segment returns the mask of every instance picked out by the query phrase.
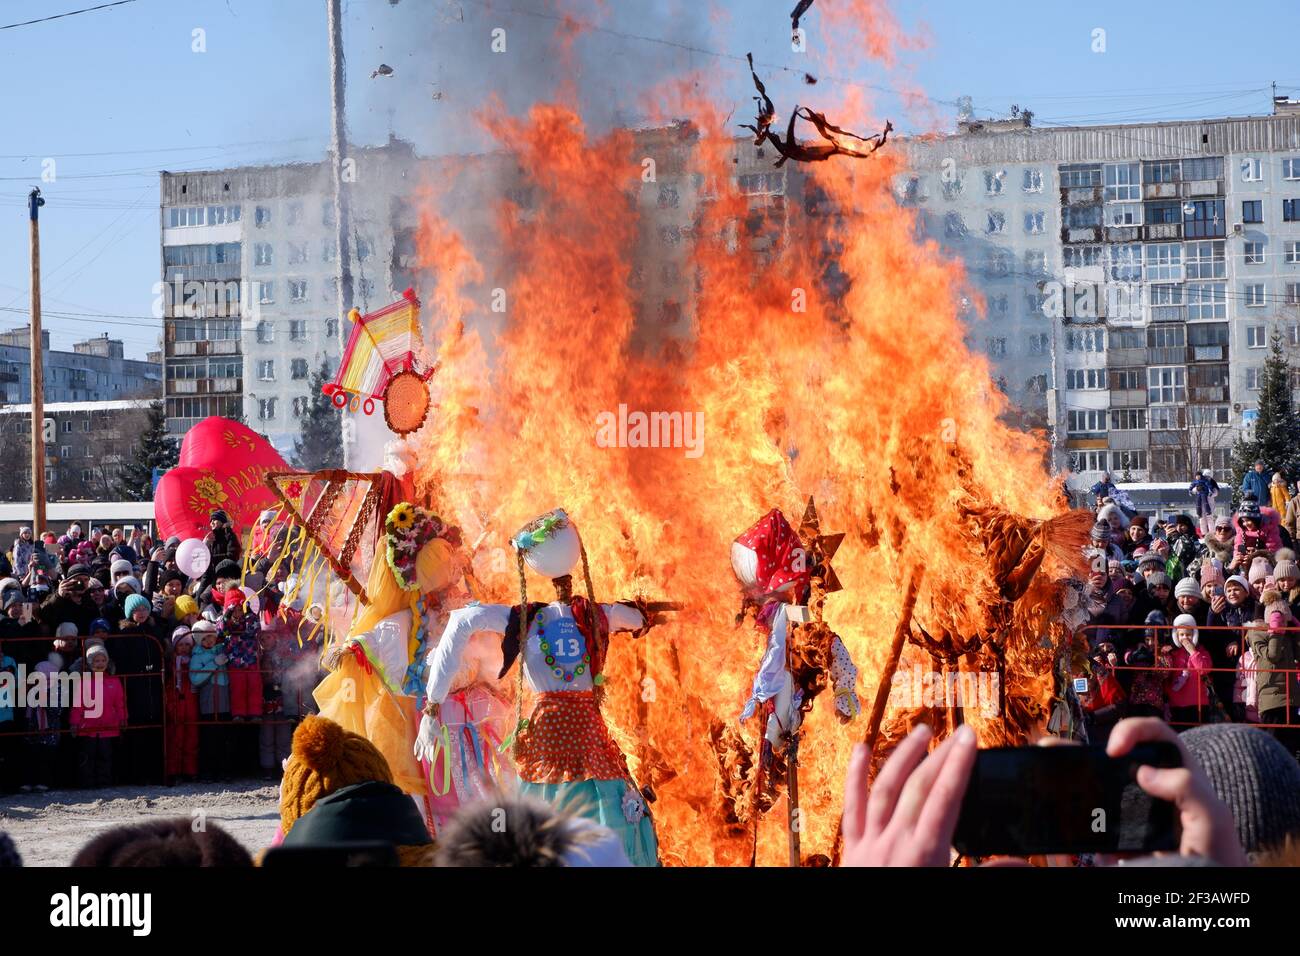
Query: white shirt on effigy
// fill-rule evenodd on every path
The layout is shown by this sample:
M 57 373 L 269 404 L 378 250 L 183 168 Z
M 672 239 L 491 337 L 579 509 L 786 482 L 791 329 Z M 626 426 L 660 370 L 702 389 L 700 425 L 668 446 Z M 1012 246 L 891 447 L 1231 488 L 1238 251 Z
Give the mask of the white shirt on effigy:
M 533 692 L 589 691 L 594 687 L 590 663 L 570 682 L 557 677 L 544 659 L 537 636 L 539 614 L 544 620 L 545 636 L 559 665 L 566 671 L 574 671 L 588 650 L 568 604 L 556 601 L 547 605 L 534 615 L 522 652 L 525 677 Z M 474 604 L 453 611 L 436 647 L 427 655 L 428 669 L 427 699 L 440 703 L 451 690 L 466 651 L 474 635 L 489 632 L 496 635 L 504 634 L 508 625 L 511 605 Z M 644 619 L 637 609 L 619 604 L 602 604 L 611 632 L 636 630 L 644 626 Z

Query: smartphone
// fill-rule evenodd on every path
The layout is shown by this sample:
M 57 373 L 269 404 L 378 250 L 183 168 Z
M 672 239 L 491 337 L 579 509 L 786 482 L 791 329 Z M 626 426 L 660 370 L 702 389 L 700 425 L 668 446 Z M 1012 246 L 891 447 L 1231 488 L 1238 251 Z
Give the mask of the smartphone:
M 1220 585 L 1215 585 L 1212 592 L 1213 596 L 1218 597 L 1223 597 L 1225 594 L 1224 586 Z
M 968 856 L 1100 853 L 1148 853 L 1178 849 L 1177 811 L 1173 804 L 1147 795 L 1136 783 L 1137 769 L 1143 765 L 1165 768 L 1182 766 L 1181 756 L 1174 743 L 1141 743 L 1124 757 L 1110 758 L 1101 746 L 1072 746 L 997 748 L 979 751 L 962 807 L 953 844 L 960 853 Z

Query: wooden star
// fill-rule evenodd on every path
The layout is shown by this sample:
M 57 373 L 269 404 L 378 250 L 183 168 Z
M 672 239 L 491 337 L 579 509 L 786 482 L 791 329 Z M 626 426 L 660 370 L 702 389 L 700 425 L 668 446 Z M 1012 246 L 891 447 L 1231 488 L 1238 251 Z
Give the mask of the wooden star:
M 843 588 L 830 563 L 845 537 L 843 532 L 822 534 L 820 530 L 820 519 L 815 506 L 814 498 L 810 496 L 799 526 L 799 536 L 808 554 L 813 576 L 820 576 L 823 581 L 825 593 L 832 593 Z

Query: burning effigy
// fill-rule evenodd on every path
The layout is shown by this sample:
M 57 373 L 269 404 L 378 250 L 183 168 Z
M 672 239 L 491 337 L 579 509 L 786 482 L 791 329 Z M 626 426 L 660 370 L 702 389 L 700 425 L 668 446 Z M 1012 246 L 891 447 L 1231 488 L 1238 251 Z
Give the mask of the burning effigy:
M 965 722 L 985 745 L 1022 742 L 1042 732 L 1056 699 L 1058 664 L 1072 652 L 1064 580 L 1075 573 L 1089 524 L 1070 512 L 1046 466 L 1046 438 L 1007 423 L 1008 400 L 992 382 L 986 357 L 967 348 L 962 267 L 919 233 L 890 188 L 902 158 L 864 139 L 872 161 L 795 163 L 776 170 L 796 203 L 763 205 L 736 187 L 736 165 L 755 140 L 734 137 L 730 116 L 736 92 L 707 77 L 652 90 L 664 128 L 590 130 L 573 102 L 544 102 L 517 116 L 494 104 L 478 117 L 509 160 L 509 182 L 494 193 L 489 239 L 477 238 L 443 208 L 468 173 L 454 165 L 411 197 L 422 208 L 417 253 L 424 312 L 419 368 L 436 368 L 424 423 L 387 443 L 382 469 L 408 504 L 465 536 L 456 560 L 481 609 L 447 608 L 382 669 L 414 758 L 435 756 L 461 644 L 475 634 L 485 651 L 471 678 L 493 697 L 494 728 L 474 744 L 485 787 L 513 776 L 557 802 L 575 794 L 623 833 L 630 855 L 671 865 L 783 865 L 835 858 L 844 770 L 854 743 L 870 738 L 878 760 L 917 719 L 946 732 Z M 792 532 L 810 553 L 777 606 L 768 606 L 774 583 L 731 550 L 761 514 L 792 514 L 815 496 L 816 505 Z M 819 7 L 821 25 L 878 52 L 897 28 L 876 3 Z M 540 506 L 580 528 L 584 593 L 573 594 L 574 562 L 538 562 Z M 662 441 L 632 441 L 601 425 L 630 407 L 661 424 Z M 553 730 L 559 717 L 580 721 L 590 747 L 558 761 Z M 345 625 L 335 640 L 360 647 L 332 659 L 365 672 L 368 636 Z M 679 324 L 656 323 L 665 293 L 644 281 L 649 264 L 671 288 Z M 860 128 L 874 117 L 868 104 L 851 97 L 833 109 Z M 678 609 L 639 640 L 652 599 Z M 554 600 L 538 605 L 527 575 L 553 579 Z M 704 426 L 689 449 L 675 439 L 685 415 Z M 798 112 L 830 138 L 844 133 L 818 112 Z M 952 702 L 946 688 L 976 683 L 990 692 Z M 365 552 L 378 563 L 383 532 L 372 522 Z M 799 811 L 795 846 L 786 826 L 760 824 Z M 760 85 L 760 115 L 776 113 Z

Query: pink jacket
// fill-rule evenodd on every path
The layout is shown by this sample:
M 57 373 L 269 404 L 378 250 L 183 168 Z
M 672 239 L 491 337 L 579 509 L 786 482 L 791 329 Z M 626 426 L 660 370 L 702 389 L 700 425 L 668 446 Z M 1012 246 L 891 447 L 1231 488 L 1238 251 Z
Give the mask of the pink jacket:
M 1212 659 L 1205 647 L 1197 646 L 1190 656 L 1184 648 L 1180 646 L 1175 648 L 1171 656 L 1170 666 L 1183 669 L 1173 673 L 1169 689 L 1169 702 L 1171 707 L 1206 707 L 1209 703 L 1205 682 L 1208 675 L 1202 675 L 1198 672 L 1213 667 Z
M 105 674 L 103 678 L 102 687 L 98 692 L 101 699 L 93 702 L 99 711 L 96 716 L 92 716 L 79 704 L 71 709 L 70 726 L 76 736 L 104 738 L 119 737 L 122 727 L 127 723 L 127 710 L 123 684 L 121 677 Z M 85 693 L 93 693 L 89 689 Z

